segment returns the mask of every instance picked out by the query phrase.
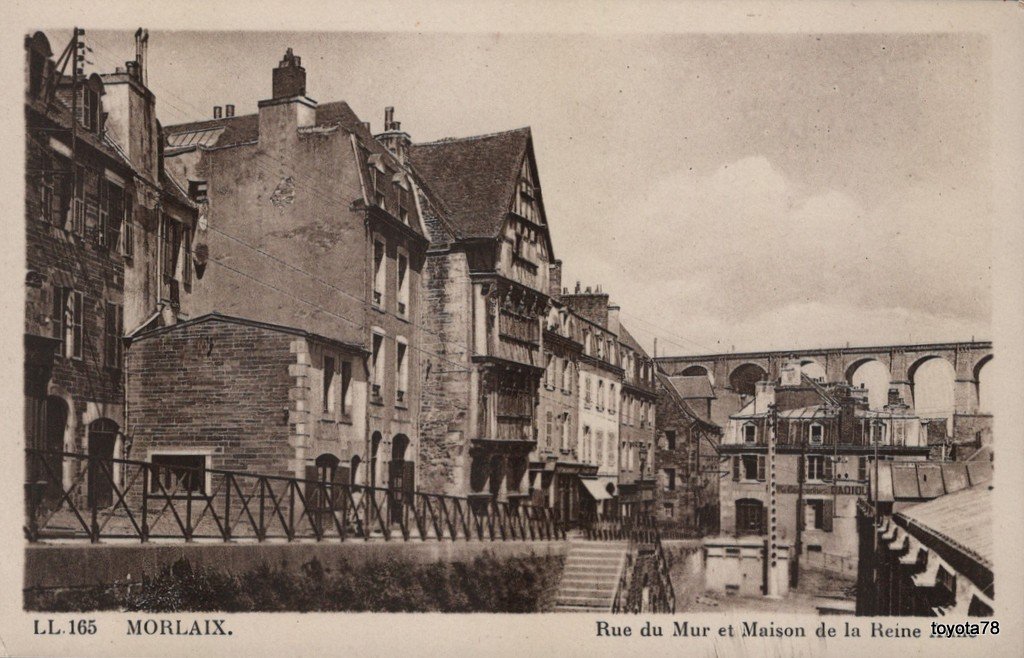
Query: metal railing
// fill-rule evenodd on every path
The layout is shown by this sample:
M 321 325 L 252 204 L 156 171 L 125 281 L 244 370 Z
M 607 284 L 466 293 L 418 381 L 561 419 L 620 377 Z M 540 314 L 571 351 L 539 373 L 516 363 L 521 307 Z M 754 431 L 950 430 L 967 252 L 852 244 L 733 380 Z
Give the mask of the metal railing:
M 587 539 L 599 541 L 627 541 L 626 563 L 620 578 L 611 611 L 619 613 L 675 612 L 675 597 L 670 575 L 670 568 L 662 546 L 660 532 L 654 517 L 650 515 L 623 516 L 620 512 L 614 511 L 608 514 L 589 513 L 581 514 L 580 521 L 581 527 Z M 647 573 L 655 578 L 647 580 L 648 597 L 645 605 L 642 586 L 636 587 L 638 572 L 644 564 L 650 564 L 653 568 Z
M 465 497 L 214 469 L 164 465 L 132 460 L 102 458 L 83 454 L 27 449 L 29 481 L 26 485 L 26 538 L 31 542 L 50 539 L 108 540 L 263 541 L 344 541 L 348 539 L 459 540 L 565 540 L 565 530 L 552 509 L 490 499 L 468 501 Z

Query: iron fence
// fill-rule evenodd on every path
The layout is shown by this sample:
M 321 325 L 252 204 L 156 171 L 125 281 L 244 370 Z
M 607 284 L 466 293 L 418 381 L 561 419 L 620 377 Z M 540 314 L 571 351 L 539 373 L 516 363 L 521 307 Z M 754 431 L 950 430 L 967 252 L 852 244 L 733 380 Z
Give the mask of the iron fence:
M 29 481 L 26 485 L 26 538 L 32 542 L 51 539 L 112 540 L 256 541 L 344 541 L 348 539 L 459 540 L 542 540 L 566 539 L 565 527 L 552 509 L 486 498 L 470 500 L 459 496 L 205 468 L 161 465 L 137 460 L 102 458 L 85 454 L 27 449 L 26 453 Z

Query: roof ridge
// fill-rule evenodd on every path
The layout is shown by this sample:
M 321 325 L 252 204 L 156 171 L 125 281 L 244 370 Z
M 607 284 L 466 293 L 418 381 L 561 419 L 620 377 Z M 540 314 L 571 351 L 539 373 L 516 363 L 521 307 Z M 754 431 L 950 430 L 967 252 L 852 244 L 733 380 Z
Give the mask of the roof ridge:
M 478 140 L 507 135 L 519 132 L 531 132 L 531 126 L 524 126 L 522 127 L 483 134 L 458 137 L 447 137 L 428 142 L 418 142 L 413 144 L 413 147 L 443 145 L 473 140 Z

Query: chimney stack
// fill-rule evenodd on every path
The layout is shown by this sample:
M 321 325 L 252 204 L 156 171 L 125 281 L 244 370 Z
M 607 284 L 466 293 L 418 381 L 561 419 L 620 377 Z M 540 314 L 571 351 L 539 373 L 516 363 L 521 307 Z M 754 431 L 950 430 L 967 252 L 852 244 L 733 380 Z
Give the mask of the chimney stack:
M 218 119 L 222 118 L 222 107 L 220 106 L 214 106 L 213 109 L 213 117 L 214 119 Z
M 899 406 L 902 402 L 897 388 L 888 388 L 888 398 L 887 402 L 888 406 Z
M 135 34 L 136 52 L 135 62 L 138 66 L 138 72 L 139 80 L 143 86 L 147 86 L 148 82 L 147 57 L 148 53 L 148 30 L 139 27 Z
M 557 259 L 549 264 L 549 296 L 555 299 L 559 299 L 562 289 L 562 285 L 561 281 L 562 277 L 562 261 Z
M 409 147 L 411 146 L 411 139 L 409 135 L 401 130 L 401 123 L 394 120 L 394 106 L 386 106 L 384 113 L 384 132 L 375 136 L 377 140 L 401 162 L 405 163 Z
M 289 47 L 279 65 L 273 71 L 272 83 L 273 99 L 283 99 L 306 95 L 306 71 L 301 65 L 301 58 L 293 54 L 293 50 Z
M 225 118 L 235 117 L 235 105 L 231 104 L 224 105 L 224 114 Z
M 608 307 L 608 329 L 617 336 L 620 334 L 620 315 L 621 307 L 616 304 L 610 304 Z

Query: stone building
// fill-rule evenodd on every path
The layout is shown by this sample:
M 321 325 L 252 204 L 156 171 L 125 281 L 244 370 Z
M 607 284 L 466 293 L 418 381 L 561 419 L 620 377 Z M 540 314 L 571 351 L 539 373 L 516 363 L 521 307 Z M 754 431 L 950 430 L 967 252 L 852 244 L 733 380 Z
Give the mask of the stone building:
M 432 491 L 465 494 L 482 504 L 490 500 L 521 500 L 529 495 L 529 461 L 537 443 L 537 404 L 545 368 L 542 327 L 549 306 L 549 269 L 553 256 L 530 129 L 411 145 L 409 152 L 412 168 L 424 181 L 422 197 L 431 244 L 425 268 L 424 340 L 431 359 L 426 369 L 421 418 L 423 489 Z
M 596 477 L 581 480 L 588 498 L 582 505 L 587 509 L 609 514 L 617 509 L 619 492 L 620 438 L 619 413 L 621 401 L 621 386 L 624 374 L 619 355 L 618 335 L 609 326 L 609 295 L 598 289 L 583 288 L 577 283 L 575 292 L 561 294 L 561 301 L 570 309 L 581 332 L 582 352 L 579 356 L 579 373 L 577 385 L 579 389 L 579 430 L 578 437 L 580 461 L 597 467 Z M 637 423 L 650 411 L 641 403 L 637 410 Z
M 554 509 L 559 519 L 572 523 L 579 520 L 581 488 L 581 478 L 592 478 L 597 472 L 596 466 L 582 462 L 579 451 L 579 357 L 583 350 L 580 328 L 572 313 L 558 301 L 560 294 L 558 277 L 552 276 L 552 306 L 548 314 L 543 334 L 546 365 L 542 386 L 539 392 L 538 418 L 539 426 L 537 448 L 531 455 L 531 488 L 534 493 L 534 504 L 548 506 Z
M 319 103 L 307 94 L 307 76 L 300 59 L 289 48 L 271 75 L 271 97 L 258 102 L 258 113 L 236 117 L 233 105 L 215 108 L 213 118 L 164 128 L 166 166 L 204 194 L 203 220 L 195 239 L 195 250 L 203 255 L 205 274 L 192 285 L 194 314 L 219 313 L 253 323 L 284 327 L 318 337 L 309 351 L 308 373 L 305 378 L 307 406 L 294 397 L 288 411 L 287 450 L 293 457 L 287 471 L 304 478 L 309 467 L 324 461 L 349 466 L 349 480 L 411 490 L 415 487 L 421 369 L 420 280 L 428 243 L 417 200 L 417 184 L 407 167 L 408 139 L 388 109 L 384 133 L 376 137 L 345 102 Z M 352 414 L 342 414 L 336 391 L 354 391 L 361 381 L 367 381 L 367 395 L 353 398 Z M 317 382 L 325 373 L 335 393 L 318 395 Z M 194 439 L 182 433 L 180 450 L 188 450 Z M 155 436 L 156 427 L 137 428 L 143 436 Z M 331 353 L 315 345 L 349 346 Z M 151 385 L 145 378 L 137 386 Z
M 620 362 L 624 374 L 620 383 L 619 428 L 620 451 L 619 460 L 619 501 L 622 512 L 627 515 L 635 513 L 655 514 L 655 495 L 656 422 L 658 397 L 655 365 L 651 358 L 620 321 L 618 306 L 610 306 L 609 323 L 618 334 Z
M 668 376 L 658 373 L 657 427 L 657 448 L 654 462 L 657 470 L 656 495 L 656 518 L 664 530 L 689 536 L 700 536 L 717 533 L 719 524 L 718 494 L 721 466 L 718 452 L 722 429 L 696 410 L 707 397 L 693 398 L 692 394 L 704 395 L 704 390 L 695 390 L 684 378 Z
M 147 32 L 136 32 L 136 57 L 111 74 L 85 76 L 76 58 L 84 52 L 83 32 L 77 33 L 57 65 L 47 37 L 39 31 L 26 39 L 26 165 L 25 208 L 27 247 L 25 338 L 26 445 L 31 448 L 82 453 L 108 459 L 128 456 L 132 435 L 124 430 L 124 335 L 146 323 L 172 322 L 188 312 L 192 262 L 188 244 L 195 225 L 197 209 L 163 167 L 154 97 L 147 85 Z M 82 483 L 73 461 L 50 456 L 46 462 L 30 460 L 27 479 L 42 484 L 39 492 L 46 501 L 56 502 L 62 484 L 90 506 L 107 507 L 113 502 L 110 480 Z
M 361 366 L 368 355 L 365 348 L 294 328 L 213 313 L 134 335 L 126 360 L 130 421 L 135 433 L 134 457 L 164 467 L 212 468 L 266 475 L 292 477 L 350 483 L 352 474 L 364 473 L 359 454 L 350 453 L 349 427 L 365 427 L 368 391 L 365 369 L 338 369 L 338 364 L 355 363 Z M 195 493 L 209 494 L 200 478 L 184 478 L 181 485 L 193 487 Z
M 780 382 L 759 382 L 753 399 L 731 419 L 721 441 L 720 452 L 728 473 L 720 483 L 720 532 L 730 535 L 766 535 L 769 496 L 766 474 L 767 444 L 773 421 L 775 429 L 779 541 L 792 545 L 794 558 L 851 572 L 856 567 L 857 545 L 855 521 L 857 501 L 867 495 L 867 485 L 877 448 L 878 459 L 926 459 L 930 450 L 919 420 L 894 393 L 884 410 L 868 410 L 865 389 L 856 389 L 847 384 L 820 384 L 801 374 L 798 364 L 783 366 Z

